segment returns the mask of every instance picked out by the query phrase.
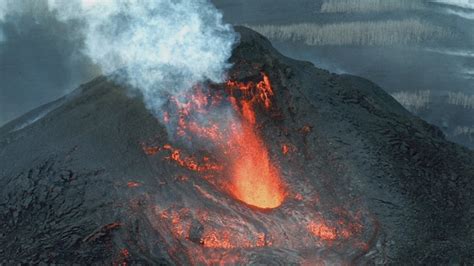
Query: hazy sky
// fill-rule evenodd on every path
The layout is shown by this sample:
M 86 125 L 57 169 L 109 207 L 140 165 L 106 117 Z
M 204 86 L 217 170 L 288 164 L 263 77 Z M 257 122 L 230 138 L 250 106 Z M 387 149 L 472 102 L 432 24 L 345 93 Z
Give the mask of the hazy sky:
M 97 75 L 97 68 L 92 67 L 88 59 L 81 55 L 79 51 L 82 41 L 74 36 L 75 25 L 67 25 L 59 21 L 47 11 L 46 1 L 38 0 L 32 1 L 20 0 L 16 1 L 0 0 L 4 5 L 8 1 L 12 4 L 7 11 L 3 13 L 3 22 L 1 22 L 1 31 L 4 39 L 0 44 L 0 124 L 12 119 L 33 108 L 57 98 L 74 89 L 80 84 Z

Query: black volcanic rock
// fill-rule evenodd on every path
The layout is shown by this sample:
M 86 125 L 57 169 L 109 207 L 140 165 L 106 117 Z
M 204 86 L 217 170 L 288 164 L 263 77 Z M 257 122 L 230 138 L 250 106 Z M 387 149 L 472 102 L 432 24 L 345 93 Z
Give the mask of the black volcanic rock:
M 318 195 L 318 200 L 308 204 L 288 198 L 280 208 L 270 212 L 263 212 L 250 208 L 215 189 L 197 174 L 172 164 L 160 153 L 151 155 L 144 152 L 143 145 L 162 145 L 169 142 L 165 128 L 147 111 L 139 97 L 129 98 L 128 90 L 101 77 L 81 86 L 73 94 L 38 109 L 0 128 L 0 264 L 32 263 L 97 263 L 184 264 L 195 263 L 198 256 L 205 256 L 207 264 L 221 261 L 246 264 L 282 264 L 316 262 L 367 264 L 473 264 L 473 200 L 474 152 L 447 141 L 439 129 L 412 115 L 375 84 L 354 76 L 332 74 L 307 63 L 283 57 L 261 35 L 240 26 L 241 42 L 235 49 L 231 61 L 235 64 L 229 74 L 232 79 L 243 81 L 256 80 L 262 71 L 269 75 L 275 92 L 274 107 L 270 113 L 260 112 L 258 116 L 260 131 L 273 159 L 278 162 L 283 177 L 290 185 L 290 189 Z M 282 234 L 286 234 L 285 221 L 301 221 L 298 211 L 304 205 L 305 210 L 313 210 L 332 222 L 346 215 L 359 217 L 361 227 L 356 236 L 307 249 L 304 234 L 293 236 L 288 231 L 288 246 L 281 245 Z M 275 241 L 265 240 L 265 247 L 211 249 L 201 245 L 204 231 L 210 227 L 228 226 L 228 230 L 245 231 L 240 222 L 265 233 Z M 185 218 L 189 220 L 189 237 L 175 240 L 171 233 Z M 195 210 L 206 210 L 213 219 L 204 224 L 196 219 Z M 280 149 L 282 143 L 290 143 L 295 149 L 283 156 Z M 232 217 L 233 224 L 225 224 L 227 217 Z M 301 247 L 293 240 L 301 236 Z M 201 190 L 206 191 L 208 198 L 202 196 Z

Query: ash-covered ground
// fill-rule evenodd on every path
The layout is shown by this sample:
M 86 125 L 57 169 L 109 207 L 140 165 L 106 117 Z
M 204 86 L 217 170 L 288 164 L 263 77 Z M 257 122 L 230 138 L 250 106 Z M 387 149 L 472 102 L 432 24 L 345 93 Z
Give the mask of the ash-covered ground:
M 251 207 L 236 199 L 206 179 L 206 175 L 169 160 L 170 154 L 161 148 L 170 142 L 166 127 L 146 109 L 140 97 L 131 97 L 128 89 L 100 77 L 82 86 L 68 96 L 39 108 L 0 128 L 0 258 L 0 263 L 58 263 L 203 264 L 400 264 L 470 264 L 474 262 L 472 221 L 474 162 L 474 152 L 446 140 L 441 131 L 411 114 L 374 83 L 354 76 L 333 74 L 305 62 L 289 59 L 278 53 L 265 38 L 250 30 L 240 27 L 241 43 L 234 49 L 229 77 L 240 82 L 259 81 L 263 72 L 270 78 L 274 92 L 271 110 L 257 109 L 257 129 L 286 186 L 284 202 L 276 209 L 264 210 Z M 181 146 L 181 151 L 191 156 L 207 155 L 207 151 Z M 224 88 L 225 84 L 213 84 L 214 89 Z M 230 177 L 223 175 L 216 178 L 224 182 Z

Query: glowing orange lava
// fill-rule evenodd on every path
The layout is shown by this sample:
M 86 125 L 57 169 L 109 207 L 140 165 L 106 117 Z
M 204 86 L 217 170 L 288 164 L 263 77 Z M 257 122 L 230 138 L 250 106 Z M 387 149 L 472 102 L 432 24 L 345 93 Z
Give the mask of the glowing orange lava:
M 291 144 L 288 144 L 286 143 L 281 145 L 281 150 L 283 154 L 284 155 L 288 155 L 288 154 L 293 152 L 296 151 L 296 147 Z
M 277 170 L 270 160 L 268 152 L 262 142 L 252 129 L 244 125 L 240 132 L 236 133 L 233 137 L 231 143 L 234 148 L 233 152 L 235 156 L 240 157 L 232 161 L 232 172 L 231 193 L 238 199 L 250 205 L 260 208 L 275 208 L 281 205 L 285 197 L 285 193 L 281 179 Z
M 142 186 L 141 185 L 140 183 L 132 181 L 128 181 L 130 182 L 127 182 L 127 186 L 130 188 L 134 188 Z
M 249 205 L 261 208 L 275 208 L 281 205 L 284 200 L 286 194 L 281 178 L 277 169 L 271 161 L 267 150 L 263 142 L 257 134 L 253 127 L 256 122 L 256 117 L 255 106 L 261 104 L 265 109 L 269 109 L 272 105 L 271 100 L 273 93 L 269 77 L 262 72 L 263 80 L 255 84 L 254 82 L 245 83 L 230 81 L 227 82 L 227 86 L 231 88 L 231 93 L 238 89 L 244 96 L 238 101 L 232 97 L 231 101 L 235 110 L 240 113 L 243 118 L 241 125 L 240 131 L 232 131 L 230 146 L 235 158 L 232 163 L 232 176 L 231 193 L 238 199 Z M 240 102 L 240 109 L 237 103 Z
M 231 242 L 231 238 L 230 233 L 226 231 L 220 232 L 213 231 L 203 236 L 201 240 L 203 246 L 210 248 L 220 248 L 225 249 L 234 248 L 234 247 Z
M 227 81 L 225 91 L 207 91 L 200 86 L 195 86 L 190 94 L 183 97 L 174 97 L 170 100 L 175 105 L 174 115 L 177 127 L 176 134 L 180 139 L 187 140 L 193 143 L 207 143 L 212 147 L 211 156 L 219 159 L 219 163 L 211 161 L 208 156 L 200 159 L 195 156 L 185 156 L 182 150 L 175 148 L 168 144 L 158 149 L 154 147 L 142 147 L 146 154 L 151 155 L 155 154 L 160 150 L 170 152 L 166 158 L 182 167 L 195 172 L 219 172 L 221 176 L 230 176 L 227 182 L 220 180 L 208 180 L 214 184 L 226 191 L 237 199 L 251 206 L 265 209 L 280 207 L 286 196 L 284 185 L 277 168 L 272 161 L 265 145 L 256 128 L 257 114 L 256 109 L 269 110 L 272 106 L 271 100 L 273 93 L 269 77 L 262 72 L 262 80 L 258 82 L 243 82 Z M 225 107 L 232 107 L 232 116 L 223 116 L 215 110 L 221 110 Z M 172 113 L 166 112 L 164 116 L 164 123 L 170 123 Z
M 334 240 L 337 238 L 336 229 L 329 226 L 322 222 L 318 223 L 314 222 L 310 222 L 307 227 L 308 231 L 309 231 L 315 236 L 323 240 Z
M 196 158 L 189 156 L 183 156 L 181 150 L 175 148 L 170 145 L 171 144 L 167 144 L 162 147 L 162 150 L 170 151 L 170 155 L 165 158 L 174 161 L 179 165 L 190 170 L 200 172 L 214 170 L 221 170 L 221 166 L 211 162 L 210 161 L 209 157 L 203 157 L 199 163 Z
M 273 145 L 267 147 L 266 136 L 273 133 L 266 126 L 280 110 L 269 77 L 262 72 L 260 78 L 252 76 L 250 81 L 229 81 L 224 85 L 207 87 L 198 85 L 183 94 L 172 96 L 161 119 L 168 128 L 173 145 L 163 143 L 161 137 L 147 144 L 142 143 L 143 152 L 147 155 L 162 158 L 172 163 L 171 167 L 179 167 L 173 182 L 161 182 L 173 189 L 188 192 L 192 189 L 197 193 L 182 193 L 182 200 L 165 197 L 153 207 L 153 226 L 163 237 L 169 247 L 169 255 L 180 264 L 203 265 L 245 265 L 250 263 L 245 251 L 261 248 L 263 253 L 272 248 L 298 251 L 304 249 L 301 264 L 317 265 L 322 262 L 318 251 L 325 247 L 343 252 L 348 245 L 353 250 L 368 250 L 370 243 L 363 240 L 363 212 L 353 213 L 342 208 L 333 208 L 331 218 L 323 215 L 324 208 L 314 208 L 320 205 L 320 196 L 305 178 L 293 178 L 286 183 L 281 174 L 278 158 L 284 162 L 293 162 L 300 148 L 283 138 L 272 137 Z M 313 130 L 310 124 L 294 130 L 306 137 Z M 139 187 L 145 184 L 131 181 L 126 184 L 131 188 Z M 312 250 L 316 251 L 314 257 L 304 257 Z M 245 210 L 239 203 L 252 207 L 252 211 Z M 289 177 L 297 175 L 293 173 L 286 168 Z M 277 212 L 264 211 L 279 207 Z M 288 197 L 287 204 L 282 205 Z

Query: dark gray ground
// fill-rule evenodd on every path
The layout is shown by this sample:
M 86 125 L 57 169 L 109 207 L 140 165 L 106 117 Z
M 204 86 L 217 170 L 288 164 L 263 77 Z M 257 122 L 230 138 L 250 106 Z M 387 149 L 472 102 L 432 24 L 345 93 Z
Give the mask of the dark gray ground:
M 378 86 L 362 78 L 346 75 L 338 75 L 316 68 L 310 63 L 292 60 L 279 54 L 266 39 L 244 28 L 237 28 L 242 35 L 241 44 L 235 48 L 232 60 L 235 64 L 230 76 L 243 80 L 252 80 L 262 71 L 269 73 L 276 94 L 272 114 L 260 113 L 258 117 L 261 131 L 272 156 L 282 168 L 283 178 L 296 189 L 300 187 L 313 188 L 321 200 L 309 207 L 328 217 L 336 216 L 332 211 L 335 207 L 362 213 L 363 232 L 354 240 L 308 252 L 289 242 L 288 246 L 270 246 L 258 249 L 209 250 L 188 239 L 177 240 L 170 237 L 168 225 L 152 212 L 157 208 L 202 208 L 223 219 L 231 214 L 238 220 L 268 231 L 276 241 L 280 237 L 269 223 L 277 223 L 276 228 L 293 218 L 288 213 L 299 210 L 298 204 L 289 198 L 279 209 L 269 213 L 260 213 L 230 199 L 205 182 L 200 176 L 177 167 L 164 160 L 164 155 L 147 156 L 142 149 L 142 143 L 151 140 L 160 146 L 167 142 L 166 131 L 146 109 L 139 98 L 129 98 L 125 89 L 103 78 L 98 78 L 78 88 L 73 94 L 35 110 L 7 124 L 0 131 L 0 263 L 98 263 L 187 264 L 194 261 L 190 250 L 198 249 L 204 257 L 217 254 L 236 255 L 242 264 L 254 263 L 277 264 L 302 263 L 312 259 L 334 263 L 409 265 L 413 264 L 440 265 L 473 264 L 473 200 L 474 152 L 447 141 L 439 129 L 412 115 Z M 293 143 L 297 151 L 285 157 L 279 151 L 281 143 Z M 210 201 L 197 192 L 195 184 L 203 188 L 217 200 Z M 352 245 L 356 239 L 367 243 L 368 249 L 360 251 Z M 179 174 L 189 175 L 191 181 L 182 183 L 173 180 Z M 139 188 L 127 188 L 128 181 L 140 182 Z M 303 126 L 309 126 L 311 131 L 302 131 Z M 122 254 L 125 247 L 131 255 Z

